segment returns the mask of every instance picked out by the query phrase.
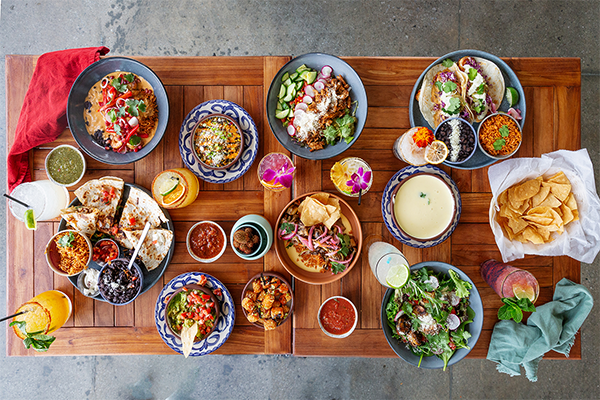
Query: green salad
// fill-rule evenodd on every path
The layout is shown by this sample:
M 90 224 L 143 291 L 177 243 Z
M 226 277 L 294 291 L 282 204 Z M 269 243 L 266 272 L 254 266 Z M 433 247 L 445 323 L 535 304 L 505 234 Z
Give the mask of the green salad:
M 472 335 L 465 329 L 467 325 L 472 322 L 475 314 L 469 305 L 469 289 L 473 288 L 470 283 L 462 280 L 454 270 L 450 269 L 447 275 L 443 273 L 437 273 L 426 267 L 413 271 L 407 283 L 401 288 L 395 290 L 386 307 L 387 322 L 393 333 L 393 337 L 403 342 L 411 352 L 420 358 L 419 367 L 423 358 L 435 355 L 444 361 L 444 371 L 450 359 L 458 348 L 469 349 L 468 340 Z

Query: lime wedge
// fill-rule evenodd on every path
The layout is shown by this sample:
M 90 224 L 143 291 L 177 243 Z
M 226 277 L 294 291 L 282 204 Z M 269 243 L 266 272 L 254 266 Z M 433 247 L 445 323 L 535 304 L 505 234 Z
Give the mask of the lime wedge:
M 35 230 L 37 229 L 37 225 L 34 214 L 33 209 L 27 209 L 25 212 L 24 217 L 24 221 L 28 230 Z
M 166 178 L 163 182 L 162 181 L 159 187 L 159 192 L 161 196 L 165 196 L 172 192 L 176 189 L 180 182 L 179 183 L 179 178 L 174 176 L 170 176 L 167 180 Z
M 519 96 L 518 92 L 515 88 L 511 87 L 507 87 L 506 90 L 506 98 L 510 106 L 510 107 L 514 107 L 519 101 Z
M 407 265 L 401 264 L 403 265 L 392 265 L 388 271 L 386 278 L 386 282 L 391 288 L 398 289 L 405 285 L 409 278 L 410 274 L 410 270 Z
M 533 303 L 535 298 L 535 293 L 534 288 L 530 286 L 526 286 L 514 285 L 513 288 L 513 292 L 516 298 L 518 299 L 527 298 Z

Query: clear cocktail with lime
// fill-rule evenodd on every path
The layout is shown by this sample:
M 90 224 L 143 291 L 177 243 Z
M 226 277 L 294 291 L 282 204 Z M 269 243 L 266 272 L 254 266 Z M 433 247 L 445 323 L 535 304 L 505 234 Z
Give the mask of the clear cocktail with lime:
M 369 244 L 367 240 L 368 248 L 368 258 L 369 264 L 373 273 L 381 285 L 391 288 L 399 288 L 403 286 L 409 278 L 410 272 L 409 263 L 401 252 L 395 247 L 388 243 L 380 241 L 375 241 Z
M 62 209 L 67 208 L 70 200 L 68 190 L 64 187 L 55 184 L 49 180 L 38 181 L 22 183 L 11 192 L 11 196 L 25 203 L 30 206 L 29 218 L 33 217 L 37 221 L 44 221 L 53 219 L 59 216 Z M 28 208 L 14 201 L 9 201 L 9 207 L 14 217 L 20 221 L 26 221 L 25 215 Z
M 373 179 L 372 169 L 366 161 L 357 157 L 347 157 L 335 163 L 330 170 L 330 177 L 336 188 L 341 193 L 350 197 L 358 197 L 362 191 L 363 196 L 371 187 Z

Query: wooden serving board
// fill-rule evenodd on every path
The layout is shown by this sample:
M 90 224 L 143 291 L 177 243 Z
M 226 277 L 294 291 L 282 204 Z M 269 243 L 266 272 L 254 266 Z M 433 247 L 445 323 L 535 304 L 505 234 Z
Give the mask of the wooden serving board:
M 489 258 L 500 258 L 487 218 L 490 198 L 487 169 L 464 171 L 442 167 L 452 176 L 461 191 L 463 210 L 460 224 L 450 239 L 434 248 L 420 250 L 402 245 L 390 235 L 382 221 L 380 206 L 383 189 L 393 174 L 406 165 L 394 157 L 391 150 L 394 140 L 409 127 L 408 106 L 410 93 L 417 77 L 435 58 L 346 57 L 366 85 L 369 102 L 369 115 L 362 136 L 345 154 L 330 160 L 312 161 L 296 158 L 297 171 L 293 190 L 279 193 L 264 191 L 257 178 L 256 167 L 261 157 L 268 152 L 284 151 L 271 132 L 266 121 L 265 104 L 266 94 L 272 79 L 290 57 L 134 57 L 156 72 L 166 87 L 170 102 L 171 116 L 164 139 L 149 156 L 134 164 L 119 166 L 105 165 L 87 157 L 88 169 L 82 182 L 111 174 L 149 189 L 154 177 L 162 170 L 183 166 L 178 147 L 179 130 L 186 114 L 203 101 L 214 99 L 230 100 L 245 108 L 256 122 L 260 136 L 259 153 L 253 167 L 241 178 L 224 186 L 201 181 L 201 192 L 195 203 L 185 209 L 169 211 L 174 220 L 176 245 L 174 256 L 161 281 L 130 305 L 117 307 L 85 297 L 66 279 L 53 274 L 44 260 L 44 246 L 58 228 L 59 220 L 39 223 L 37 231 L 29 231 L 7 211 L 7 313 L 12 313 L 19 305 L 45 290 L 56 289 L 65 291 L 73 299 L 74 313 L 65 326 L 56 332 L 57 339 L 46 354 L 28 351 L 7 327 L 7 355 L 175 354 L 161 339 L 154 325 L 154 306 L 160 290 L 170 279 L 184 272 L 197 271 L 207 272 L 223 282 L 233 295 L 236 306 L 235 328 L 227 341 L 216 354 L 271 354 L 292 353 L 299 356 L 341 356 L 396 357 L 384 339 L 379 316 L 384 290 L 371 273 L 364 250 L 361 260 L 345 278 L 332 284 L 317 287 L 295 281 L 295 311 L 293 320 L 268 333 L 247 323 L 240 308 L 241 289 L 251 277 L 262 270 L 274 270 L 289 276 L 278 261 L 273 248 L 262 260 L 248 262 L 240 260 L 229 247 L 221 259 L 212 264 L 198 264 L 187 253 L 185 237 L 192 224 L 205 219 L 220 222 L 228 234 L 237 218 L 250 213 L 262 214 L 274 225 L 279 212 L 295 196 L 314 190 L 336 191 L 329 178 L 329 170 L 335 161 L 347 156 L 358 156 L 366 160 L 374 169 L 374 184 L 360 207 L 355 200 L 347 199 L 360 218 L 365 236 L 379 234 L 401 249 L 411 263 L 436 259 L 456 265 L 473 279 L 483 297 L 485 312 L 484 331 L 469 358 L 485 358 L 500 299 L 480 278 L 478 264 Z M 517 73 L 525 90 L 528 107 L 523 143 L 517 156 L 530 157 L 558 149 L 579 149 L 580 142 L 580 60 L 573 58 L 518 58 L 505 60 Z M 11 147 L 21 106 L 37 60 L 36 56 L 8 55 L 6 59 L 7 151 Z M 337 293 L 350 298 L 360 310 L 357 331 L 342 341 L 329 338 L 319 330 L 316 313 L 322 301 Z M 554 285 L 564 276 L 579 283 L 580 263 L 567 257 L 527 257 L 512 263 L 532 271 L 541 283 L 540 302 L 550 301 Z M 30 158 L 34 179 L 46 179 L 44 159 L 50 148 L 65 143 L 77 145 L 66 129 L 56 141 L 32 150 Z M 581 359 L 579 336 L 571 352 L 571 359 Z M 547 358 L 564 358 L 555 353 Z

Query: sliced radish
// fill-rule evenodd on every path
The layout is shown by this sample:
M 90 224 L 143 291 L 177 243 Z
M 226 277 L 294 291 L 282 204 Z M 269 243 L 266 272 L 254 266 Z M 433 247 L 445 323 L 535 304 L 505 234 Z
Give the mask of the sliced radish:
M 317 75 L 317 80 L 322 80 L 324 79 L 323 75 L 319 72 L 318 77 Z
M 449 314 L 446 322 L 449 330 L 456 330 L 460 325 L 460 319 L 454 314 Z
M 308 107 L 308 104 L 304 103 L 298 103 L 295 108 L 295 111 L 299 110 L 306 111 Z
M 298 118 L 302 117 L 305 113 L 305 111 L 300 109 L 296 109 L 298 110 L 295 110 L 294 114 L 294 118 Z
M 318 81 L 314 83 L 314 89 L 318 92 L 319 92 L 325 88 L 325 85 L 320 81 Z
M 331 67 L 327 65 L 324 65 L 321 70 L 321 75 L 322 73 L 323 77 L 327 78 L 331 75 L 332 71 L 333 71 Z
M 307 104 L 307 105 L 312 103 L 313 101 L 313 100 L 310 96 L 306 95 L 303 98 L 303 103 Z
M 290 136 L 295 136 L 296 131 L 295 127 L 291 124 L 289 126 L 288 124 L 287 131 Z
M 323 78 L 319 78 L 321 79 L 317 79 L 317 81 L 321 82 L 326 85 L 327 81 L 327 79 Z
M 311 85 L 307 85 L 304 89 L 306 95 L 311 96 L 309 97 L 314 98 L 316 94 L 316 93 L 313 86 Z

